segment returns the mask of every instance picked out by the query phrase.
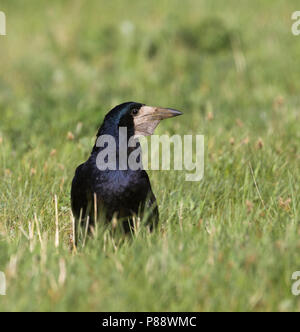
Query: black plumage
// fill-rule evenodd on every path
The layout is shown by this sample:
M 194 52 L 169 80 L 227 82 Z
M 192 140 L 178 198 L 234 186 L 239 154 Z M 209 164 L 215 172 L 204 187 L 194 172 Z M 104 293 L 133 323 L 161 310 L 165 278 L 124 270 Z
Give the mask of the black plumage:
M 162 119 L 182 114 L 180 112 L 170 109 L 165 109 L 146 106 L 142 104 L 133 102 L 128 102 L 117 106 L 108 113 L 105 118 L 103 123 L 98 132 L 96 142 L 88 160 L 77 168 L 72 184 L 71 195 L 72 210 L 77 225 L 88 219 L 91 227 L 99 220 L 95 220 L 95 216 L 99 219 L 109 222 L 115 217 L 122 222 L 125 231 L 129 231 L 133 224 L 133 216 L 145 216 L 146 222 L 151 228 L 157 224 L 159 219 L 159 214 L 156 199 L 153 193 L 147 172 L 141 168 L 137 170 L 133 170 L 129 168 L 124 170 L 120 167 L 119 158 L 119 140 L 125 139 L 119 136 L 119 128 L 124 126 L 127 130 L 127 140 L 131 137 L 137 135 L 151 135 L 158 124 Z M 116 147 L 116 170 L 105 169 L 101 170 L 97 166 L 97 156 L 105 147 L 98 147 L 97 140 L 105 135 L 109 135 L 115 139 Z M 135 148 L 128 148 L 128 156 L 133 149 L 140 148 L 138 143 Z M 95 204 L 96 202 L 97 208 L 95 214 Z

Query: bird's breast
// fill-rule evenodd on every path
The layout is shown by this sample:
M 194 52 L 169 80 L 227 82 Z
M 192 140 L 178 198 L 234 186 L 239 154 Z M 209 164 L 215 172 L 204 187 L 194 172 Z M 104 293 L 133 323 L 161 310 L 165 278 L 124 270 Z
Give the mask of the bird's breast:
M 142 201 L 146 199 L 148 192 L 147 185 L 142 177 L 137 172 L 117 171 L 110 171 L 97 176 L 95 192 L 101 196 L 102 200 L 108 204 L 113 203 L 135 205 Z

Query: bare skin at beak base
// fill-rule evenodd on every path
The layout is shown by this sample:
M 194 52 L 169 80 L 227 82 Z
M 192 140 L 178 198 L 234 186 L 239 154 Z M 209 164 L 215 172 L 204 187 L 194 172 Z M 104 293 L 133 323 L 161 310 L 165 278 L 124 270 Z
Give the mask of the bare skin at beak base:
M 135 132 L 135 136 L 148 136 L 153 134 L 155 129 L 162 120 L 182 115 L 182 112 L 171 108 L 166 108 L 147 106 L 142 106 L 139 111 L 138 115 L 134 118 Z

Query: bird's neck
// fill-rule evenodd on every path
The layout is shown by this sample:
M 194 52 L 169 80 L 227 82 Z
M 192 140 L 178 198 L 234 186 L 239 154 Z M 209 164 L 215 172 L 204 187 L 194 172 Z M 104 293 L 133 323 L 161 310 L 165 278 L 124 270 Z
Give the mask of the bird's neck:
M 118 126 L 114 125 L 109 122 L 104 122 L 98 131 L 96 141 L 92 151 L 92 153 L 96 151 L 97 152 L 102 149 L 100 145 L 96 143 L 100 143 L 101 138 L 106 137 L 111 137 L 115 142 L 117 147 L 121 146 L 120 145 L 120 143 L 123 147 L 125 143 L 128 147 L 128 144 L 129 140 L 133 138 L 134 134 L 134 130 L 129 127 Z
M 91 154 L 92 159 L 96 160 L 100 152 L 110 153 L 113 160 L 115 157 L 116 163 L 116 169 L 122 169 L 126 167 L 130 168 L 128 164 L 128 158 L 134 150 L 141 149 L 140 144 L 138 140 L 134 139 L 134 135 L 133 130 L 131 130 L 126 127 L 114 127 L 110 126 L 102 125 L 98 132 L 96 141 Z M 141 170 L 142 168 L 142 163 L 141 156 L 137 157 L 137 162 L 141 164 Z M 141 155 L 141 150 L 136 152 L 137 156 L 139 151 Z

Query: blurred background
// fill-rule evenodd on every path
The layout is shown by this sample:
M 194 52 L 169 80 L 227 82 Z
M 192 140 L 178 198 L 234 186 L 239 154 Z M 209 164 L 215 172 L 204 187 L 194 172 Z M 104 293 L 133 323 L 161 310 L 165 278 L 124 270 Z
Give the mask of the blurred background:
M 212 108 L 221 118 L 225 117 L 230 120 L 236 116 L 250 119 L 254 126 L 265 127 L 268 119 L 272 114 L 270 107 L 277 96 L 287 97 L 290 102 L 297 102 L 300 82 L 297 73 L 300 51 L 300 41 L 291 32 L 291 13 L 297 9 L 297 1 L 276 1 L 271 4 L 267 1 L 253 1 L 249 2 L 229 1 L 225 4 L 221 1 L 166 1 L 142 3 L 138 1 L 55 1 L 48 3 L 41 1 L 13 1 L 1 0 L 1 9 L 7 16 L 7 36 L 0 39 L 0 81 L 1 133 L 15 138 L 24 149 L 31 144 L 36 144 L 35 135 L 41 143 L 50 144 L 60 131 L 73 129 L 79 121 L 84 122 L 83 131 L 89 135 L 95 131 L 103 116 L 112 106 L 127 100 L 141 101 L 149 104 L 174 106 L 187 112 L 190 120 Z M 203 127 L 199 121 L 188 121 L 190 131 L 203 131 Z M 27 126 L 32 130 L 24 136 Z M 49 135 L 40 136 L 45 133 L 45 125 Z M 251 115 L 256 111 L 257 117 Z
M 290 274 L 296 269 L 298 241 L 299 173 L 300 37 L 293 36 L 291 14 L 299 9 L 299 1 L 233 1 L 167 0 L 155 1 L 119 0 L 109 1 L 89 0 L 47 1 L 1 0 L 0 9 L 6 14 L 7 36 L 0 36 L 0 235 L 0 270 L 6 271 L 8 286 L 14 289 L 0 304 L 6 310 L 104 310 L 208 310 L 229 308 L 233 310 L 274 309 L 278 310 L 299 309 L 299 304 L 289 293 Z M 169 250 L 165 250 L 165 239 L 158 235 L 147 242 L 141 238 L 117 254 L 112 243 L 104 254 L 101 250 L 69 260 L 68 243 L 71 230 L 69 192 L 75 167 L 87 158 L 94 142 L 96 132 L 106 113 L 114 106 L 125 101 L 133 101 L 175 108 L 184 111 L 184 117 L 162 123 L 156 133 L 205 134 L 206 164 L 204 181 L 192 184 L 184 182 L 184 174 L 151 172 L 151 180 L 160 204 L 162 219 L 171 244 Z M 37 214 L 45 234 L 51 239 L 55 231 L 53 197 L 58 195 L 61 230 L 65 251 L 59 254 L 49 245 L 50 261 L 47 273 L 35 263 L 40 261 L 40 253 L 28 253 L 26 235 L 29 221 Z M 56 276 L 63 271 L 64 263 L 66 271 L 76 273 L 79 279 L 69 280 L 69 287 L 55 286 Z M 260 193 L 253 184 L 252 175 L 257 177 Z M 114 297 L 116 282 L 120 288 L 119 298 Z M 105 264 L 105 271 L 95 263 L 99 260 Z M 36 303 L 31 301 L 31 294 L 38 294 Z M 15 278 L 17 266 L 23 278 Z M 153 252 L 158 254 L 147 263 Z M 123 281 L 121 270 L 127 276 Z M 177 232 L 182 228 L 186 235 Z M 107 254 L 112 260 L 106 262 Z M 23 262 L 19 268 L 17 261 Z

